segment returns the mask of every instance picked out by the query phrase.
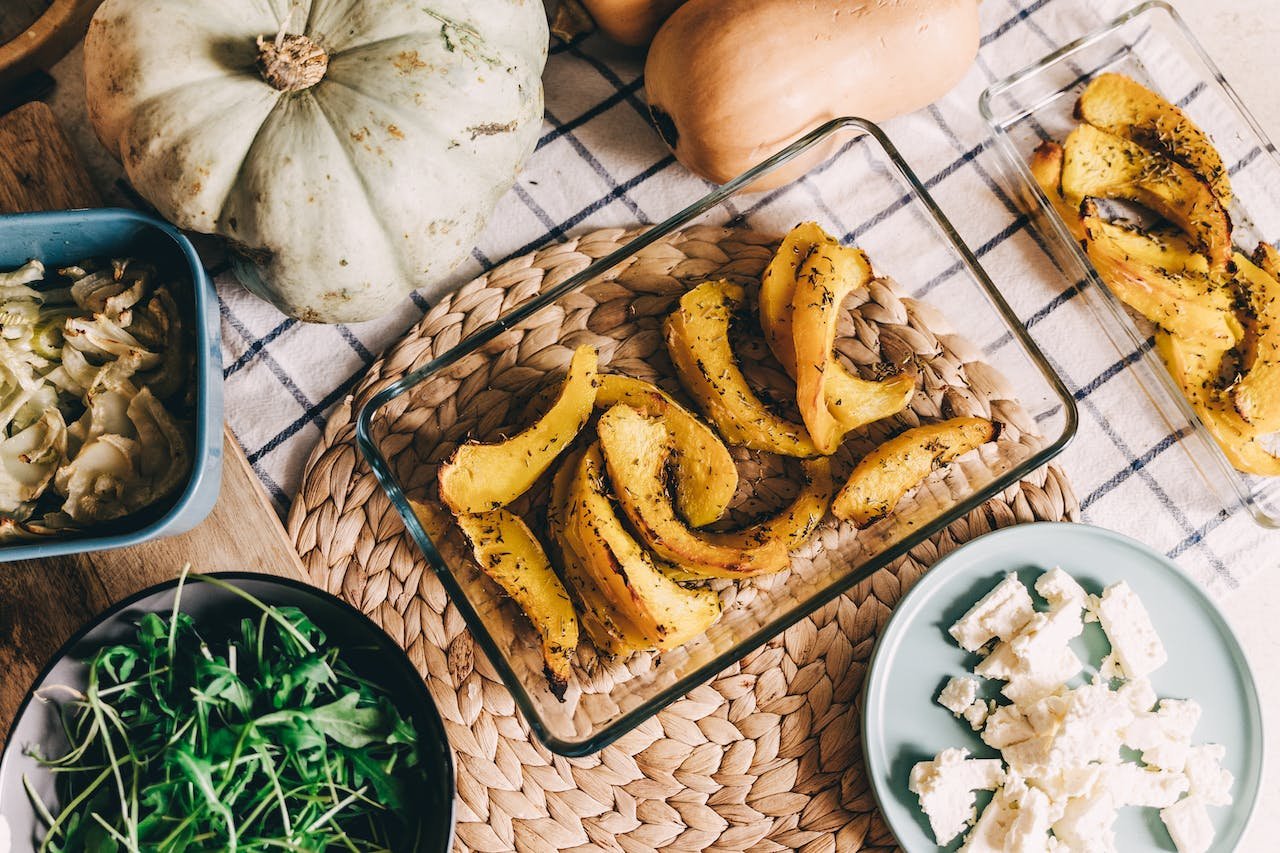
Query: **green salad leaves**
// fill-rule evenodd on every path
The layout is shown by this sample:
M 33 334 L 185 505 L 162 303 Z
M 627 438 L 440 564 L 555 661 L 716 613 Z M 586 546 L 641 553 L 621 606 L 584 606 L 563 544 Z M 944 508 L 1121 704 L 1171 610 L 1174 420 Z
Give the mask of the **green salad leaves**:
M 429 816 L 414 813 L 414 789 L 423 783 L 416 732 L 382 689 L 358 677 L 311 619 L 298 608 L 268 606 L 240 589 L 208 577 L 192 576 L 235 592 L 252 604 L 257 614 L 234 625 L 197 627 L 180 608 L 184 577 L 179 584 L 171 615 L 147 614 L 139 621 L 132 641 L 100 649 L 88 663 L 88 689 L 63 705 L 63 721 L 71 748 L 64 756 L 40 759 L 58 778 L 61 809 L 56 815 L 27 787 L 48 829 L 39 850 L 54 853 L 178 853 L 182 851 L 413 851 Z

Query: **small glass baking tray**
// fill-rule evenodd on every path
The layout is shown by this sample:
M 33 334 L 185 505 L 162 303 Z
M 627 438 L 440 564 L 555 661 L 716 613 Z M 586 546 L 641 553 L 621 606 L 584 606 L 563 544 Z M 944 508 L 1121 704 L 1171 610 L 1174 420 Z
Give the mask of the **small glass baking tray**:
M 547 274 L 536 293 L 371 398 L 358 415 L 357 442 L 450 597 L 537 736 L 557 754 L 579 755 L 597 751 L 834 598 L 1040 467 L 1062 450 L 1076 432 L 1077 414 L 1072 398 L 979 264 L 882 131 L 869 121 L 847 118 L 828 123 L 742 176 L 700 198 L 696 181 L 665 184 L 665 198 L 685 192 L 689 206 L 573 275 Z M 482 440 L 519 429 L 542 393 L 559 381 L 574 345 L 607 338 L 621 324 L 642 330 L 607 356 L 602 346 L 602 370 L 637 374 L 656 363 L 637 360 L 637 347 L 663 360 L 660 322 L 684 288 L 713 277 L 755 278 L 773 252 L 770 244 L 803 220 L 816 220 L 832 233 L 866 250 L 879 274 L 894 278 L 902 295 L 932 303 L 919 309 L 963 332 L 963 338 L 937 328 L 938 339 L 963 350 L 970 386 L 987 388 L 992 411 L 1013 438 L 930 479 L 947 487 L 922 488 L 891 517 L 854 536 L 821 537 L 797 557 L 786 581 L 759 586 L 749 601 L 743 595 L 705 635 L 674 651 L 601 666 L 588 677 L 577 671 L 562 702 L 547 689 L 536 637 L 515 609 L 455 543 L 432 541 L 406 500 L 435 500 L 435 467 L 468 435 Z M 747 192 L 753 182 L 788 163 L 816 163 L 800 180 L 768 193 Z M 935 419 L 968 403 L 939 391 L 939 375 L 929 370 Z M 537 498 L 515 507 L 539 533 Z M 649 261 L 647 277 L 620 269 L 641 252 Z M 905 324 L 895 327 L 901 337 L 928 340 L 930 333 Z M 669 276 L 651 272 L 666 257 L 678 283 L 673 293 Z M 521 350 L 547 354 L 507 369 Z M 429 425 L 410 442 L 402 431 L 408 423 Z M 859 332 L 847 330 L 836 346 L 858 346 Z M 439 424 L 447 421 L 467 425 L 442 439 Z M 583 323 L 584 306 L 612 305 Z M 876 424 L 880 441 L 903 423 Z M 737 260 L 726 260 L 725 245 L 742 248 Z M 471 413 L 458 411 L 460 395 L 473 401 Z M 548 327 L 559 328 L 558 339 L 542 333 Z M 877 312 L 874 299 L 858 309 Z M 666 251 L 681 239 L 681 253 Z
M 979 106 L 1001 153 L 1005 174 L 1050 246 L 1063 277 L 1063 290 L 1080 284 L 1080 295 L 1121 358 L 1130 361 L 1136 380 L 1206 484 L 1229 512 L 1243 506 L 1260 525 L 1280 528 L 1280 478 L 1246 475 L 1234 469 L 1186 400 L 1151 344 L 1152 327 L 1111 294 L 1032 176 L 1027 161 L 1038 143 L 1050 139 L 1061 142 L 1077 122 L 1073 114 L 1076 98 L 1092 79 L 1104 72 L 1124 73 L 1182 107 L 1211 137 L 1229 168 L 1235 197 L 1230 209 L 1236 245 L 1248 256 L 1258 243 L 1280 240 L 1280 163 L 1273 145 L 1175 10 L 1162 0 L 1152 0 L 1138 6 L 1102 28 L 1067 45 L 1029 67 L 991 86 L 980 97 Z

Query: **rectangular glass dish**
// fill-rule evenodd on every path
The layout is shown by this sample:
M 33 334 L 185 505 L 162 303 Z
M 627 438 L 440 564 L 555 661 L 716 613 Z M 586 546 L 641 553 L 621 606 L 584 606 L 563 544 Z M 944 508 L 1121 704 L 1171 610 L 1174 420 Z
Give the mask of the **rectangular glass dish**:
M 576 756 L 597 751 L 809 614 L 1041 466 L 1061 451 L 1076 433 L 1076 404 L 989 278 L 884 134 L 872 123 L 845 118 L 821 127 L 741 177 L 707 194 L 659 225 L 620 238 L 616 231 L 584 251 L 599 259 L 577 272 L 557 267 L 528 289 L 495 321 L 478 327 L 455 346 L 378 393 L 357 416 L 357 441 L 414 539 L 537 736 L 554 752 Z M 435 467 L 466 437 L 491 438 L 517 431 L 560 379 L 574 346 L 595 342 L 601 349 L 601 370 L 640 375 L 679 395 L 662 345 L 661 320 L 685 290 L 704 280 L 728 277 L 752 288 L 778 241 L 794 224 L 809 219 L 867 252 L 878 274 L 897 284 L 872 283 L 842 323 L 836 349 L 865 374 L 889 351 L 911 350 L 923 382 L 908 413 L 873 425 L 845 445 L 837 484 L 851 467 L 850 455 L 920 421 L 980 411 L 1002 423 L 1001 438 L 932 475 L 887 518 L 861 531 L 830 519 L 782 575 L 750 581 L 752 594 L 726 598 L 721 619 L 703 636 L 660 657 L 644 652 L 622 662 L 594 661 L 588 678 L 578 666 L 562 702 L 548 689 L 535 633 L 454 541 L 433 541 L 408 500 L 436 502 Z M 791 499 L 796 487 L 785 483 L 763 500 L 769 478 L 749 454 L 735 450 L 741 484 L 730 515 L 755 517 Z M 544 537 L 545 478 L 512 508 Z M 805 176 L 768 193 L 750 193 L 747 188 L 775 170 L 813 164 Z M 765 351 L 756 330 L 735 348 L 743 362 Z M 746 365 L 749 380 L 769 372 L 767 367 Z M 419 425 L 412 442 L 402 432 L 408 422 Z M 686 196 L 699 191 L 695 182 L 683 181 Z
M 980 111 L 994 134 L 1006 177 L 1048 243 L 1061 270 L 1063 291 L 1080 283 L 1080 294 L 1120 357 L 1131 361 L 1135 377 L 1153 406 L 1212 493 L 1229 512 L 1243 506 L 1261 526 L 1280 527 L 1280 477 L 1261 477 L 1237 472 L 1193 410 L 1152 345 L 1152 325 L 1130 312 L 1104 285 L 1080 244 L 1076 242 L 1029 171 L 1029 157 L 1040 142 L 1050 139 L 1061 142 L 1075 125 L 1074 106 L 1080 93 L 1099 73 L 1123 73 L 1177 104 L 1210 136 L 1228 169 L 1235 195 L 1229 209 L 1235 245 L 1248 256 L 1258 243 L 1280 240 L 1280 163 L 1274 147 L 1174 9 L 1160 0 L 1141 4 L 1104 27 L 1065 46 L 1031 66 L 989 87 L 979 98 Z

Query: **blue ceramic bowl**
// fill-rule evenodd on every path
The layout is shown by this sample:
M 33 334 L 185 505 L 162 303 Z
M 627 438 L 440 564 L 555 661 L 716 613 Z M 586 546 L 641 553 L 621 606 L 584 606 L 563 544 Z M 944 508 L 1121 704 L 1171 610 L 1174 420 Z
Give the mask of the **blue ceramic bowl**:
M 196 402 L 192 416 L 194 421 L 193 466 L 187 485 L 166 502 L 97 529 L 0 547 L 0 562 L 34 559 L 135 545 L 156 538 L 182 533 L 202 521 L 212 509 L 220 490 L 223 447 L 223 408 L 218 306 L 212 288 L 191 242 L 168 223 L 147 215 L 124 209 L 96 209 L 0 216 L 0 269 L 15 269 L 35 257 L 52 269 L 94 257 L 137 257 L 155 263 L 172 286 L 189 328 L 195 361 Z

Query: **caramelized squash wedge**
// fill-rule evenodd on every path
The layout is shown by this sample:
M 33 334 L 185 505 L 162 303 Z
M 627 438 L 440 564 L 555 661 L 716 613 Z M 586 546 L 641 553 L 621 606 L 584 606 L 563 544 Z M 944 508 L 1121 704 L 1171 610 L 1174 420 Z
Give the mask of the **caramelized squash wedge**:
M 1262 476 L 1280 476 L 1280 458 L 1267 451 L 1257 440 L 1255 429 L 1243 420 L 1217 389 L 1224 351 L 1214 347 L 1195 344 L 1177 338 L 1162 331 L 1157 331 L 1155 337 L 1156 349 L 1197 414 L 1233 467 L 1242 472 Z
M 1245 373 L 1230 389 L 1231 400 L 1240 417 L 1260 435 L 1280 431 L 1280 281 L 1270 272 L 1238 253 L 1234 257 L 1237 284 L 1241 286 L 1247 307 L 1243 365 Z M 1268 259 L 1268 247 L 1260 250 L 1259 256 L 1265 263 Z
M 485 513 L 456 515 L 456 522 L 471 546 L 474 558 L 481 570 L 515 601 L 541 637 L 545 670 L 551 690 L 558 698 L 562 698 L 570 675 L 573 654 L 578 644 L 580 627 L 576 612 L 563 584 L 553 569 L 541 545 L 522 519 L 505 509 L 500 508 Z
M 599 442 L 617 501 L 639 536 L 657 555 L 694 573 L 708 576 L 742 578 L 779 571 L 789 564 L 788 550 L 782 541 L 774 539 L 737 546 L 718 542 L 689 528 L 677 518 L 669 495 L 666 470 L 672 443 L 671 434 L 663 422 L 621 403 L 604 413 L 597 424 Z
M 634 540 L 614 511 L 612 504 L 604 489 L 605 475 L 604 462 L 599 443 L 591 445 L 579 460 L 570 489 L 569 509 L 565 521 L 565 530 L 585 570 L 611 603 L 613 610 L 625 618 L 643 634 L 649 647 L 665 650 L 675 648 L 704 633 L 720 616 L 721 604 L 714 590 L 682 588 L 658 569 L 649 553 Z
M 835 489 L 829 457 L 820 457 L 802 461 L 806 483 L 790 504 L 775 515 L 742 530 L 711 534 L 710 539 L 718 545 L 735 548 L 746 549 L 772 541 L 781 542 L 788 551 L 795 551 L 807 542 L 830 510 Z
M 1230 220 L 1224 206 L 1202 178 L 1159 152 L 1153 152 L 1135 143 L 1087 124 L 1081 124 L 1071 132 L 1064 145 L 1062 191 L 1068 205 L 1078 205 L 1087 197 L 1126 199 L 1148 207 L 1186 232 L 1199 250 L 1205 253 L 1214 272 L 1225 271 L 1232 252 Z
M 906 494 L 936 469 L 994 439 L 998 428 L 989 420 L 973 417 L 963 417 L 920 426 L 906 431 L 878 447 L 862 458 L 833 502 L 832 511 L 836 517 L 853 521 L 859 527 L 865 527 L 889 514 Z
M 809 282 L 816 277 L 819 288 L 842 289 L 845 294 L 866 286 L 875 276 L 864 253 L 855 248 L 842 246 L 815 223 L 805 222 L 790 231 L 763 275 L 759 297 L 759 316 L 765 339 L 778 361 L 799 386 L 803 374 L 812 383 L 821 372 L 822 398 L 798 388 L 797 401 L 811 436 L 816 423 L 826 433 L 827 453 L 833 452 L 840 438 L 830 438 L 892 415 L 906 407 L 915 391 L 915 377 L 904 373 L 879 382 L 860 379 L 839 362 L 832 351 L 842 295 L 837 298 L 813 292 Z M 832 298 L 820 311 L 802 311 L 797 318 L 796 303 Z M 810 290 L 805 296 L 796 295 L 803 284 Z
M 469 442 L 458 447 L 450 459 L 440 467 L 438 478 L 441 500 L 456 513 L 479 513 L 503 507 L 523 495 L 571 443 L 591 415 L 596 394 L 598 357 L 595 347 L 581 346 L 575 352 L 557 398 L 544 415 L 518 434 L 502 442 L 491 444 Z
M 758 298 L 759 320 L 766 342 L 776 358 L 790 376 L 795 377 L 796 361 L 792 325 L 792 303 L 800 268 L 819 246 L 835 246 L 838 242 L 815 222 L 802 222 L 789 231 L 763 273 Z
M 1221 342 L 1230 347 L 1242 338 L 1243 331 L 1234 313 L 1232 292 L 1218 279 L 1210 275 L 1207 257 L 1196 252 L 1183 235 L 1150 233 L 1108 222 L 1100 216 L 1093 201 L 1088 199 L 1082 207 L 1082 221 L 1086 235 L 1084 247 L 1097 272 L 1115 296 L 1154 323 L 1173 334 L 1191 341 Z
M 1085 89 L 1076 103 L 1076 117 L 1096 127 L 1168 156 L 1205 180 L 1224 207 L 1231 204 L 1232 192 L 1229 175 L 1219 153 L 1206 133 L 1193 122 L 1182 109 L 1129 77 L 1115 72 L 1098 75 Z
M 566 521 L 571 510 L 571 489 L 583 452 L 579 451 L 567 457 L 557 470 L 547 511 L 547 522 L 552 541 L 551 556 L 559 569 L 567 591 L 577 608 L 582 628 L 598 651 L 609 655 L 624 656 L 654 648 L 653 642 L 609 602 L 607 597 L 588 571 L 578 547 L 567 534 Z
M 617 374 L 601 374 L 595 402 L 598 408 L 606 409 L 620 403 L 625 403 L 651 416 L 663 419 L 673 439 L 673 458 L 677 474 L 675 480 L 676 504 L 686 521 L 693 527 L 702 527 L 721 519 L 737 490 L 738 472 L 735 462 L 721 439 L 710 427 L 657 387 L 643 380 Z
M 1081 221 L 1079 205 L 1072 205 L 1064 198 L 1062 190 L 1062 176 L 1064 153 L 1062 146 L 1055 142 L 1047 141 L 1040 144 L 1034 151 L 1030 159 L 1029 167 L 1033 177 L 1048 199 L 1054 210 L 1077 242 L 1086 238 Z
M 771 412 L 750 388 L 731 349 L 729 334 L 732 317 L 743 306 L 745 295 L 742 287 L 727 281 L 705 282 L 683 295 L 677 309 L 665 319 L 664 330 L 668 353 L 684 386 L 728 442 L 758 450 L 802 458 L 816 456 L 818 452 L 803 425 L 791 422 Z
M 821 453 L 830 454 L 836 452 L 846 431 L 895 414 L 907 406 L 915 390 L 915 376 L 903 374 L 878 382 L 867 381 L 849 374 L 837 360 L 834 351 L 837 324 L 844 298 L 853 291 L 867 286 L 875 278 L 869 260 L 860 249 L 833 245 L 821 245 L 807 258 L 800 268 L 792 300 L 792 328 L 794 343 L 797 404 L 813 442 Z

